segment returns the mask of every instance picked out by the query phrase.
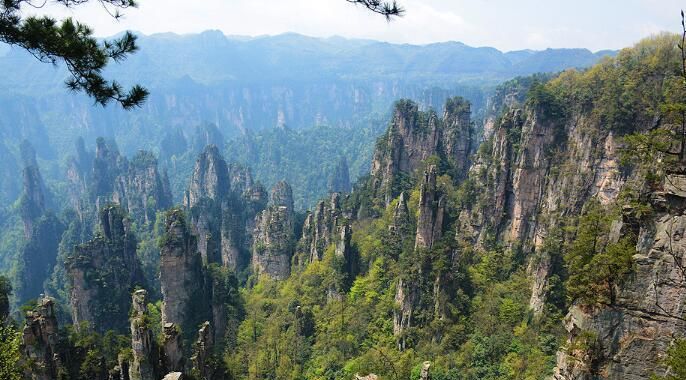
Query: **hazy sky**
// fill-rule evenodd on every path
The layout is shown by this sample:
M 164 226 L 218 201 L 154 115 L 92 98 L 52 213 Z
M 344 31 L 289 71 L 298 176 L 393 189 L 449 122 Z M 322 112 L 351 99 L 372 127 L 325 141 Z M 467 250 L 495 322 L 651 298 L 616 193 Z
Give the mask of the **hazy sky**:
M 124 20 L 115 21 L 95 2 L 76 11 L 66 11 L 54 5 L 44 10 L 58 17 L 73 15 L 93 26 L 98 36 L 108 36 L 126 29 L 139 31 L 148 34 L 160 32 L 193 33 L 209 29 L 221 29 L 225 34 L 258 35 L 295 32 L 313 36 L 327 36 L 336 35 L 417 44 L 446 41 L 460 41 L 473 46 L 492 46 L 502 50 L 529 49 L 541 49 L 549 47 L 584 47 L 592 50 L 615 49 L 628 46 L 646 36 L 664 30 L 678 33 L 680 27 L 679 10 L 686 2 L 674 0 L 398 0 L 407 10 L 405 16 L 388 23 L 381 17 L 341 0 L 139 0 L 139 8 L 126 11 Z

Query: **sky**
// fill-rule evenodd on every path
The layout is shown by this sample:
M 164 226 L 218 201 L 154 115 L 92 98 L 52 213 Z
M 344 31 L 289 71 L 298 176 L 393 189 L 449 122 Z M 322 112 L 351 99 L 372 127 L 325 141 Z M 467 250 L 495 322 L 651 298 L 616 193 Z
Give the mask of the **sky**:
M 124 30 L 132 30 L 147 34 L 170 32 L 181 34 L 201 32 L 210 29 L 220 30 L 228 35 L 260 36 L 294 32 L 316 37 L 341 36 L 351 38 L 364 38 L 399 43 L 423 44 L 450 41 L 458 41 L 473 46 L 490 46 L 505 51 L 525 49 L 566 48 L 587 48 L 593 51 L 627 47 L 643 38 L 661 31 L 679 32 L 681 25 L 679 11 L 686 3 L 676 0 L 397 0 L 407 10 L 404 16 L 387 23 L 383 17 L 341 0 L 138 0 L 139 8 L 125 10 L 123 19 L 116 21 L 94 0 L 71 11 L 47 1 L 48 5 L 39 10 L 26 11 L 47 13 L 58 18 L 71 16 L 93 27 L 97 36 L 104 37 L 113 35 Z

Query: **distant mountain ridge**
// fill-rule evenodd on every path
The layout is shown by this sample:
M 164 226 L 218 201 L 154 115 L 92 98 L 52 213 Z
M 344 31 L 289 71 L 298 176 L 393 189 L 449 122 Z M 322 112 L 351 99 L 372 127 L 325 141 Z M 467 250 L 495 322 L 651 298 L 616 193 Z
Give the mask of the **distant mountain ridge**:
M 318 38 L 292 33 L 259 37 L 227 36 L 220 31 L 211 30 L 196 34 L 179 35 L 170 33 L 139 35 L 140 51 L 121 64 L 111 64 L 109 74 L 126 82 L 141 82 L 153 87 L 188 75 L 193 81 L 206 85 L 222 81 L 262 83 L 272 81 L 308 81 L 326 79 L 405 79 L 431 84 L 478 83 L 495 83 L 515 76 L 543 72 L 554 72 L 574 67 L 587 67 L 606 55 L 614 55 L 613 51 L 592 52 L 586 49 L 548 49 L 540 51 L 526 50 L 503 52 L 491 47 L 472 47 L 459 42 L 441 42 L 424 45 L 396 44 L 371 40 L 351 39 L 340 37 Z M 63 71 L 35 62 L 34 58 L 14 47 L 4 56 L 0 55 L 0 81 L 6 88 L 30 95 L 34 86 L 51 88 L 67 74 Z M 30 78 L 35 83 L 27 88 L 25 81 Z

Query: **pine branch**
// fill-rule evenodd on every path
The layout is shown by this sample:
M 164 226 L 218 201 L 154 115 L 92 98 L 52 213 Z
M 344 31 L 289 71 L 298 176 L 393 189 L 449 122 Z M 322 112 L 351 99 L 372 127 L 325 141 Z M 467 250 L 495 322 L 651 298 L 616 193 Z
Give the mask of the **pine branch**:
M 388 20 L 395 16 L 401 17 L 405 11 L 402 7 L 398 5 L 396 1 L 394 0 L 392 2 L 376 0 L 346 0 L 347 2 L 363 6 L 375 13 L 381 14 Z
M 101 73 L 110 61 L 120 62 L 126 59 L 128 55 L 137 51 L 136 36 L 128 32 L 119 38 L 98 43 L 90 27 L 68 18 L 60 22 L 46 16 L 38 17 L 33 16 L 22 19 L 19 13 L 19 9 L 22 3 L 30 3 L 25 0 L 4 0 L 0 9 L 0 42 L 20 47 L 26 50 L 40 61 L 55 65 L 62 61 L 71 75 L 65 83 L 70 90 L 83 92 L 94 99 L 96 104 L 104 106 L 113 101 L 119 103 L 125 110 L 141 106 L 149 95 L 148 91 L 140 85 L 135 85 L 126 91 L 117 81 L 107 81 Z M 101 4 L 118 8 L 125 8 L 137 6 L 134 0 L 98 0 Z M 73 7 L 87 2 L 89 0 L 55 0 L 66 7 Z

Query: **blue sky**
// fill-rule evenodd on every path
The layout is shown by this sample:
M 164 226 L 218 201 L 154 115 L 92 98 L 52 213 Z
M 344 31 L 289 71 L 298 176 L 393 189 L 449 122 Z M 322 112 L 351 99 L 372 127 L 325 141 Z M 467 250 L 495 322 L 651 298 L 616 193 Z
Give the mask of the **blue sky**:
M 388 23 L 382 18 L 341 0 L 139 0 L 140 8 L 126 11 L 124 19 L 116 23 L 96 2 L 75 11 L 67 11 L 55 5 L 40 10 L 59 17 L 74 16 L 92 25 L 99 36 L 108 36 L 126 29 L 139 31 L 148 34 L 162 32 L 192 33 L 210 29 L 222 30 L 226 34 L 249 35 L 253 36 L 291 32 L 324 37 L 334 35 L 358 38 L 368 38 L 393 42 L 421 44 L 446 41 L 460 41 L 473 46 L 492 46 L 505 51 L 521 49 L 543 49 L 549 47 L 584 47 L 592 50 L 615 49 L 629 46 L 646 36 L 662 31 L 678 32 L 680 27 L 679 10 L 686 2 L 674 0 L 412 0 L 398 0 L 408 10 L 405 16 Z

